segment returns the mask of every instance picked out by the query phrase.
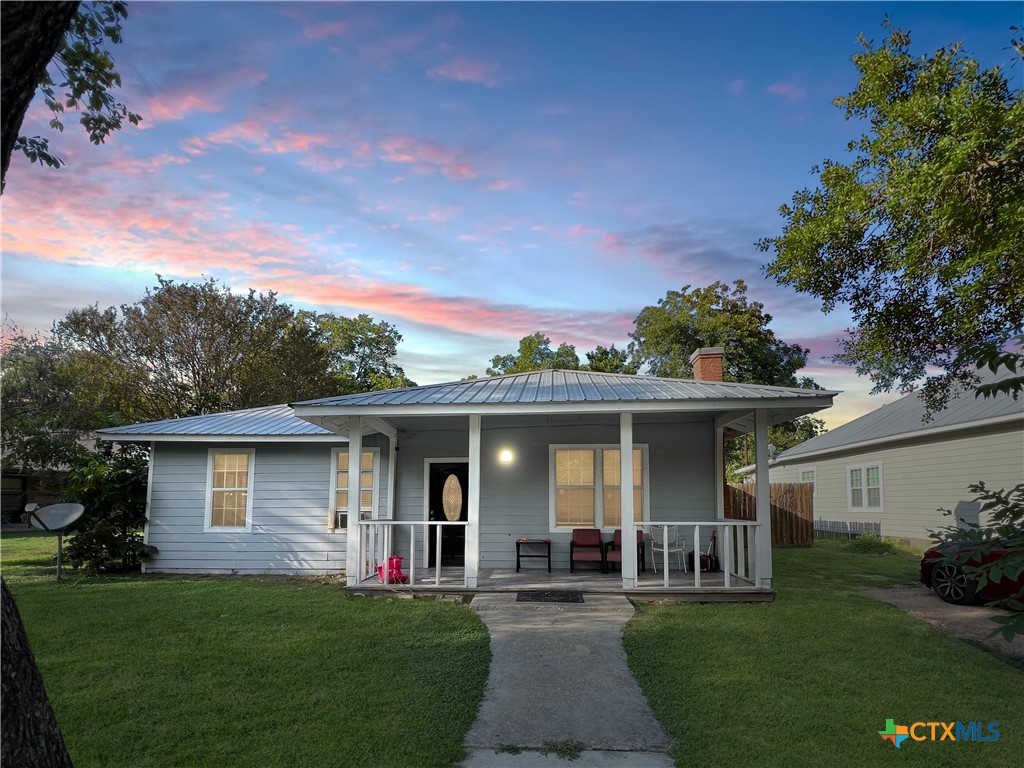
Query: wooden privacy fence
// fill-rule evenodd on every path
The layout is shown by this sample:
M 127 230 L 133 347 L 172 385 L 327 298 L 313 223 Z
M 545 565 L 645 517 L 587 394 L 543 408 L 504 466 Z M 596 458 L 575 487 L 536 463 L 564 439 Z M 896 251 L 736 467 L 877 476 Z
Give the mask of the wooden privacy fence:
M 790 545 L 809 546 L 813 544 L 814 537 L 813 516 L 813 491 L 814 487 L 812 483 L 772 483 L 770 487 L 772 538 L 772 545 Z M 728 484 L 731 514 L 726 517 L 747 520 L 756 520 L 756 484 Z

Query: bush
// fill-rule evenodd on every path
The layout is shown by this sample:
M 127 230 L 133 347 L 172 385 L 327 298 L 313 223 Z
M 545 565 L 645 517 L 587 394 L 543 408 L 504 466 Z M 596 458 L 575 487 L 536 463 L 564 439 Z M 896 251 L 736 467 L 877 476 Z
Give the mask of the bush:
M 917 554 L 917 551 L 900 543 L 894 539 L 888 537 L 884 538 L 873 534 L 864 534 L 848 543 L 847 548 L 851 551 L 864 554 Z
M 151 549 L 144 544 L 142 531 L 145 523 L 148 464 L 146 451 L 137 446 L 122 446 L 115 450 L 107 444 L 94 452 L 83 452 L 74 460 L 64 493 L 65 500 L 80 503 L 85 507 L 85 514 L 72 529 L 73 535 L 64 546 L 63 555 L 73 568 L 82 568 L 91 573 L 139 570 L 141 561 Z

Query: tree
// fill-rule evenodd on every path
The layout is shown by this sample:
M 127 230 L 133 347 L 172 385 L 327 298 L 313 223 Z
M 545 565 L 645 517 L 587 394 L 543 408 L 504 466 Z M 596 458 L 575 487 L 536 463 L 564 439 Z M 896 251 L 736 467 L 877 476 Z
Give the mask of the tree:
M 136 571 L 150 548 L 144 544 L 142 532 L 146 521 L 148 458 L 146 450 L 134 445 L 123 445 L 116 448 L 103 442 L 96 452 L 81 451 L 74 461 L 64 491 L 64 499 L 84 505 L 87 513 L 73 526 L 73 534 L 63 548 L 68 562 L 73 568 L 82 568 L 91 573 Z
M 413 382 L 406 377 L 403 369 L 392 361 L 403 338 L 396 327 L 384 321 L 376 322 L 368 314 L 361 314 L 354 318 L 350 318 L 323 313 L 304 313 L 304 317 L 323 333 L 325 346 L 330 350 L 330 362 L 332 370 L 346 383 L 346 391 L 355 392 L 413 386 Z
M 997 583 L 1003 580 L 1017 581 L 1024 572 L 1024 482 L 1007 491 L 990 489 L 982 481 L 969 487 L 979 503 L 981 512 L 990 515 L 987 526 L 971 524 L 966 527 L 951 525 L 932 533 L 931 538 L 945 551 L 943 562 L 959 567 L 980 589 L 990 582 Z M 992 604 L 1011 609 L 1017 613 L 991 618 L 997 626 L 992 635 L 1001 634 L 1009 642 L 1016 636 L 1024 636 L 1024 588 Z M 989 558 L 995 547 L 1005 548 L 1006 554 L 999 558 Z M 951 510 L 939 510 L 950 516 L 955 516 Z
M 788 344 L 778 339 L 769 327 L 773 316 L 765 313 L 763 303 L 747 301 L 745 282 L 737 279 L 732 290 L 725 283 L 717 282 L 705 288 L 684 287 L 679 291 L 671 291 L 654 306 L 644 307 L 636 317 L 630 350 L 633 365 L 638 369 L 646 368 L 651 375 L 667 377 L 691 377 L 693 372 L 689 357 L 694 350 L 703 347 L 721 347 L 725 349 L 724 378 L 728 381 L 784 386 L 797 386 L 796 372 L 806 364 L 807 350 L 795 344 Z
M 89 410 L 76 405 L 74 394 L 77 386 L 66 365 L 68 357 L 66 350 L 53 340 L 45 340 L 37 334 L 27 335 L 12 325 L 6 325 L 0 343 L 0 440 L 4 470 L 36 471 L 69 464 L 79 449 L 78 441 L 91 427 L 100 426 L 91 423 Z
M 780 282 L 821 299 L 824 312 L 847 303 L 856 323 L 835 359 L 874 379 L 874 392 L 911 388 L 933 367 L 943 372 L 927 379 L 922 392 L 930 412 L 940 409 L 959 386 L 979 383 L 975 370 L 991 358 L 1007 351 L 1008 342 L 1024 330 L 1024 141 L 1024 100 L 997 67 L 985 70 L 957 44 L 925 56 L 912 55 L 910 34 L 885 22 L 889 35 L 879 46 L 860 37 L 861 50 L 853 58 L 861 77 L 856 91 L 834 101 L 847 118 L 865 122 L 869 130 L 848 145 L 849 162 L 826 161 L 812 170 L 820 176 L 818 188 L 799 191 L 780 211 L 785 221 L 782 235 L 761 240 L 758 246 L 775 254 L 766 272 Z M 1024 382 L 1019 377 L 1011 388 L 1019 392 Z M 1009 353 L 1018 362 L 1020 351 Z
M 498 355 L 492 358 L 491 365 L 485 373 L 490 376 L 550 369 L 579 370 L 581 366 L 574 346 L 562 342 L 556 350 L 551 349 L 551 341 L 541 331 L 520 340 L 517 354 Z
M 63 162 L 50 152 L 48 139 L 38 136 L 29 137 L 19 135 L 24 116 L 37 90 L 42 92 L 47 108 L 53 113 L 50 128 L 63 132 L 62 116 L 68 109 L 77 111 L 89 138 L 95 144 L 103 143 L 110 133 L 121 128 L 125 120 L 137 125 L 142 118 L 114 99 L 112 93 L 122 82 L 106 45 L 121 42 L 121 22 L 128 16 L 125 2 L 52 2 L 44 3 L 7 1 L 0 5 L 0 17 L 3 82 L 0 100 L 2 107 L 2 171 L 0 191 L 5 185 L 12 152 L 19 149 L 33 162 L 59 167 Z M 47 69 L 52 63 L 53 75 Z
M 584 367 L 588 370 L 598 372 L 628 374 L 633 375 L 637 372 L 636 367 L 630 359 L 628 349 L 617 349 L 614 344 L 609 348 L 599 345 L 591 352 L 586 353 L 588 362 Z
M 3 716 L 0 720 L 2 735 L 0 739 L 0 761 L 6 766 L 22 766 L 34 768 L 71 768 L 72 763 L 51 707 L 17 607 L 5 581 L 0 579 L 2 610 L 2 648 L 0 652 L 0 664 L 2 668 L 2 696 Z

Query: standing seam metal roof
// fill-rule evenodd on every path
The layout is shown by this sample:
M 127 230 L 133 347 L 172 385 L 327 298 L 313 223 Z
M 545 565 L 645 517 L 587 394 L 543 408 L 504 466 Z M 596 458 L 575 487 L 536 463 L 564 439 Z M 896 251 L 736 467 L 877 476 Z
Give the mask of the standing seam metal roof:
M 466 404 L 471 405 L 682 400 L 785 399 L 804 398 L 811 400 L 839 394 L 833 391 L 679 379 L 673 379 L 582 371 L 544 370 L 456 382 L 332 397 L 292 403 L 297 406 L 378 406 Z
M 124 435 L 168 435 L 201 436 L 214 435 L 243 436 L 333 435 L 331 431 L 324 429 L 294 415 L 293 409 L 285 404 L 250 409 L 142 423 L 97 430 L 101 434 Z

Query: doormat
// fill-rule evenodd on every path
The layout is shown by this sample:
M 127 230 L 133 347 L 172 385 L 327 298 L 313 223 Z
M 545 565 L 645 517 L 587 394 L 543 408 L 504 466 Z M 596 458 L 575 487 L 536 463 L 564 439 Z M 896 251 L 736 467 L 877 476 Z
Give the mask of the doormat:
M 583 593 L 576 591 L 532 591 L 530 592 L 521 592 L 517 593 L 516 602 L 522 602 L 563 603 L 584 603 Z

